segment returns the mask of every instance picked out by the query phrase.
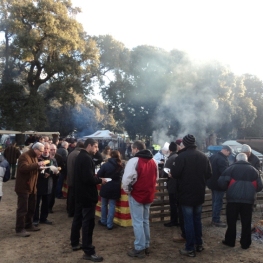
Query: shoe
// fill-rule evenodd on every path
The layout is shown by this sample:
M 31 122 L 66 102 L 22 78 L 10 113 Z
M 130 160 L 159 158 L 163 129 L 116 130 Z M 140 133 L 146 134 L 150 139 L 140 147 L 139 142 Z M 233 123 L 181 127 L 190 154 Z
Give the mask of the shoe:
M 75 246 L 72 246 L 72 250 L 75 251 L 81 250 L 82 248 L 82 244 L 79 244 Z
M 41 224 L 45 224 L 52 225 L 52 221 L 46 220 L 44 221 L 40 221 L 39 223 Z
M 16 179 L 16 177 L 11 177 L 12 180 Z
M 191 257 L 195 257 L 196 255 L 195 251 L 193 250 L 189 250 L 191 251 L 184 249 L 180 249 L 179 251 L 181 255 L 185 255 Z
M 196 245 L 196 252 L 202 252 L 204 249 L 205 248 L 201 245 Z
M 222 222 L 213 222 L 213 220 L 211 224 L 214 226 L 219 227 L 224 227 L 222 228 L 226 227 L 226 224 Z
M 108 230 L 111 230 L 115 227 L 107 227 Z
M 53 214 L 55 212 L 51 209 L 50 208 L 49 213 Z
M 83 257 L 83 259 L 88 260 L 90 260 L 94 262 L 99 262 L 103 261 L 103 257 L 100 256 L 95 254 L 91 255 L 84 254 Z
M 17 232 L 16 235 L 22 237 L 29 237 L 30 235 L 24 228 L 21 232 Z
M 150 251 L 149 247 L 145 249 L 145 253 L 147 257 L 148 256 L 150 255 Z
M 164 223 L 164 226 L 167 227 L 179 226 L 179 223 L 175 223 L 169 222 L 168 223 Z
M 36 226 L 33 224 L 32 223 L 31 227 L 26 227 L 26 229 L 25 227 L 26 231 L 32 232 L 41 230 L 40 229 L 40 228 Z
M 236 245 L 232 245 L 228 244 L 225 240 L 222 240 L 222 244 L 223 244 L 230 247 L 234 247 Z
M 69 218 L 74 217 L 74 214 L 68 214 L 68 216 Z
M 102 223 L 101 220 L 98 220 L 98 224 L 102 226 L 107 226 L 107 225 Z
M 33 221 L 32 225 L 33 224 L 36 228 L 39 224 L 39 221 Z
M 185 243 L 186 241 L 186 239 L 182 237 L 177 237 L 179 238 L 173 237 L 173 242 L 180 243 Z
M 133 257 L 144 258 L 145 256 L 145 249 L 141 250 L 139 250 L 133 249 L 127 252 L 128 256 Z

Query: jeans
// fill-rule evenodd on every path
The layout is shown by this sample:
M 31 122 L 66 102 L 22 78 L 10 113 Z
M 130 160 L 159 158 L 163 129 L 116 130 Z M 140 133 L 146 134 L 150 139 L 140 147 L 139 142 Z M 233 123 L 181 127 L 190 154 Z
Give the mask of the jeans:
M 220 221 L 220 215 L 223 204 L 224 191 L 220 191 L 212 190 L 212 222 L 219 223 Z
M 149 216 L 149 211 L 151 203 L 149 204 L 144 204 L 138 203 L 130 194 L 129 197 L 129 203 L 130 211 L 134 233 L 135 239 L 134 244 L 134 248 L 137 250 L 142 250 L 149 247 L 150 245 L 150 237 Z
M 70 240 L 71 240 L 71 246 L 75 246 L 79 244 L 80 236 L 80 230 L 82 227 L 82 248 L 86 255 L 91 255 L 95 254 L 95 248 L 92 244 L 93 232 L 95 225 L 95 211 L 96 205 L 86 208 L 81 205 L 83 204 L 76 203 L 74 217 L 72 224 Z
M 202 226 L 201 219 L 202 205 L 196 206 L 185 206 L 181 205 L 182 208 L 184 220 L 185 230 L 186 240 L 185 249 L 189 251 L 195 250 L 195 245 L 201 245 L 203 244 L 202 237 Z
M 101 197 L 101 223 L 107 225 L 108 228 L 112 228 L 113 226 L 113 221 L 115 213 L 116 200 L 112 199 L 108 199 Z M 108 207 L 109 204 L 109 209 Z

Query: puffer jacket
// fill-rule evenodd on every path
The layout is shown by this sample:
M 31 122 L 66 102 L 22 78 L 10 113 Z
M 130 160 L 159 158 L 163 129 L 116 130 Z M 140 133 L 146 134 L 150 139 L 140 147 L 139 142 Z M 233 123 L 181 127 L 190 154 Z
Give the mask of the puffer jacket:
M 226 190 L 226 196 L 227 202 L 234 203 L 242 203 L 253 204 L 256 198 L 256 193 L 263 189 L 262 181 L 259 175 L 258 170 L 253 167 L 249 162 L 243 161 L 238 161 L 225 170 L 218 180 L 218 183 L 222 190 Z

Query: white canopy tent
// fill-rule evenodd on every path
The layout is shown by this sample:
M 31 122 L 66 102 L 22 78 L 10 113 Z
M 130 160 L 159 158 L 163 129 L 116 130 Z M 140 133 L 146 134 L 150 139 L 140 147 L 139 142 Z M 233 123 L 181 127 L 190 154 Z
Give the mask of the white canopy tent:
M 99 130 L 94 133 L 90 135 L 86 136 L 83 137 L 83 139 L 91 138 L 99 140 L 118 140 L 118 135 L 113 133 L 108 130 Z

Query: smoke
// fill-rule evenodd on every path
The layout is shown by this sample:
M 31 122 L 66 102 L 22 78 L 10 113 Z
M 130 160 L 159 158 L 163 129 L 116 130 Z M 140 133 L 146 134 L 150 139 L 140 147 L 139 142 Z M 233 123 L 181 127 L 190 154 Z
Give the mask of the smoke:
M 202 67 L 191 62 L 191 64 L 181 65 L 174 69 L 174 76 L 176 76 L 163 94 L 162 101 L 156 114 L 156 126 L 161 128 L 156 129 L 153 133 L 153 141 L 162 142 L 168 139 L 173 141 L 178 138 L 182 138 L 187 134 L 193 134 L 196 138 L 199 145 L 203 144 L 205 139 L 212 130 L 216 127 L 220 127 L 223 122 L 224 111 L 219 110 L 219 103 L 216 97 L 216 93 L 213 87 L 213 78 L 210 78 L 210 83 L 204 80 L 207 73 L 206 70 L 206 66 Z M 177 132 L 174 135 L 167 138 L 167 134 L 169 130 L 169 127 L 163 125 L 165 115 L 168 116 L 170 123 L 175 123 Z

